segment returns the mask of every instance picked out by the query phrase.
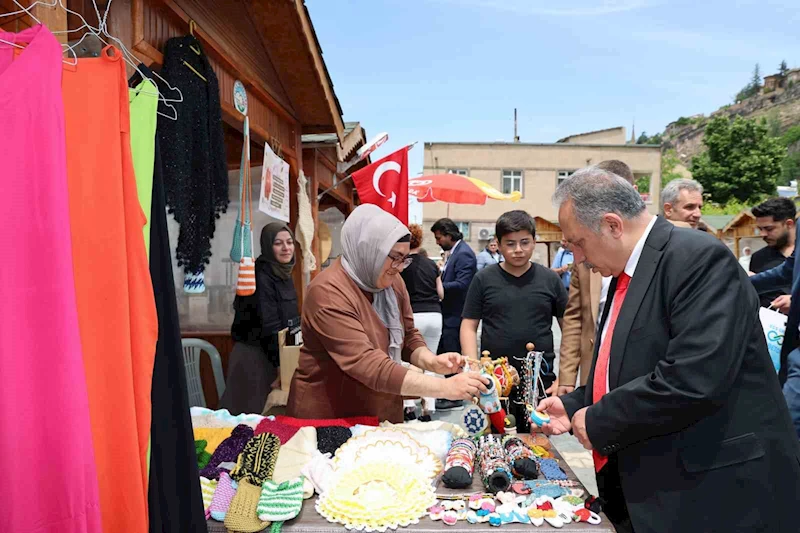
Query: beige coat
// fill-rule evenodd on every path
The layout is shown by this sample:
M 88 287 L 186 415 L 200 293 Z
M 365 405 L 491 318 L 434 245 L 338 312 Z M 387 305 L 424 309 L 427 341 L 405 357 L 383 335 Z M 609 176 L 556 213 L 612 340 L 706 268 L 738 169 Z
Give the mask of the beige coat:
M 573 268 L 570 284 L 568 300 L 563 319 L 562 334 L 559 362 L 559 385 L 566 386 L 576 386 L 578 370 L 580 368 L 581 379 L 577 386 L 585 385 L 591 368 L 594 349 L 594 341 L 599 308 L 602 277 L 599 273 L 594 273 L 582 263 Z

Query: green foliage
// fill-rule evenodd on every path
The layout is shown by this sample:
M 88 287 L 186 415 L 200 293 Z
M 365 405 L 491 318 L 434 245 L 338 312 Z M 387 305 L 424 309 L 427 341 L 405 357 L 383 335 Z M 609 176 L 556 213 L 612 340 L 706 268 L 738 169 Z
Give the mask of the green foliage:
M 785 60 L 783 60 L 780 65 L 779 68 L 779 74 L 783 77 L 785 77 L 789 70 L 787 64 Z
M 789 128 L 781 137 L 781 144 L 786 147 L 788 147 L 800 141 L 800 125 L 796 125 Z
M 735 100 L 737 103 L 747 99 L 758 94 L 761 87 L 761 82 L 760 67 L 758 63 L 755 66 L 750 82 L 736 95 Z
M 737 117 L 732 123 L 727 117 L 716 117 L 707 124 L 703 142 L 707 149 L 693 159 L 691 169 L 694 179 L 701 183 L 709 200 L 725 206 L 732 200 L 737 200 L 746 204 L 753 204 L 759 201 L 765 196 L 774 194 L 781 171 L 781 162 L 787 152 L 777 139 L 768 136 L 766 126 L 755 121 Z
M 781 137 L 781 123 L 776 110 L 772 110 L 766 117 L 762 117 L 761 122 L 767 129 L 767 134 L 771 137 Z
M 662 154 L 661 163 L 661 182 L 662 188 L 671 181 L 677 179 L 684 177 L 683 175 L 675 170 L 681 162 L 675 149 L 669 149 Z
M 746 209 L 750 209 L 750 206 L 736 200 L 731 200 L 730 202 L 721 205 L 713 202 L 705 202 L 701 210 L 703 215 L 735 215 Z
M 646 194 L 650 193 L 651 175 L 643 176 L 636 179 L 635 184 L 640 194 Z
M 642 132 L 636 141 L 636 144 L 645 144 L 658 145 L 662 144 L 662 134 L 658 133 L 652 136 L 648 136 L 646 132 Z
M 781 174 L 779 180 L 779 185 L 789 186 L 792 180 L 800 181 L 800 152 L 795 152 L 786 156 L 781 163 Z

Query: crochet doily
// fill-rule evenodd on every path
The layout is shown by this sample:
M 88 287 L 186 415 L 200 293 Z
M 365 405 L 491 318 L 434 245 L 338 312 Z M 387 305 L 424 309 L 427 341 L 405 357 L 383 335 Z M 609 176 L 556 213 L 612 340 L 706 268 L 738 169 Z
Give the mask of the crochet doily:
M 349 530 L 384 533 L 387 529 L 394 529 L 418 523 L 420 519 L 436 501 L 435 493 L 429 479 L 420 475 L 419 470 L 412 468 L 407 468 L 385 459 L 381 462 L 369 462 L 338 472 L 325 494 L 319 497 L 315 507 L 318 513 L 330 522 L 342 524 Z
M 385 461 L 390 460 L 394 463 L 413 465 L 420 469 L 428 479 L 432 479 L 442 471 L 443 467 L 441 462 L 428 447 L 421 444 L 404 431 L 388 428 L 375 428 L 348 440 L 337 451 L 333 461 L 335 471 L 345 470 L 360 464 L 374 460 Z

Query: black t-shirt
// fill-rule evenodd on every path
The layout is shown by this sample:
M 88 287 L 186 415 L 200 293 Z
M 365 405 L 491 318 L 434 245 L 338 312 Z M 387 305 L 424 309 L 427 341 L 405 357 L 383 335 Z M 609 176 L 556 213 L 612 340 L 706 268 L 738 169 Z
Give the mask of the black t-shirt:
M 782 264 L 786 259 L 782 253 L 778 249 L 767 246 L 752 254 L 749 269 L 755 273 L 760 273 L 778 266 Z M 779 296 L 786 294 L 791 294 L 791 284 L 759 294 L 760 303 L 762 307 L 768 307 L 773 300 Z
M 436 264 L 430 259 L 417 254 L 409 256 L 414 260 L 411 264 L 401 272 L 401 277 L 405 282 L 409 295 L 413 313 L 423 313 L 428 312 L 441 313 L 441 304 L 436 289 L 436 279 L 440 276 L 440 272 Z
M 534 343 L 538 351 L 544 351 L 551 365 L 554 355 L 552 324 L 553 317 L 562 318 L 566 307 L 568 295 L 559 276 L 551 270 L 533 262 L 529 271 L 517 278 L 508 273 L 498 264 L 488 266 L 477 273 L 469 289 L 462 318 L 482 320 L 481 349 L 490 351 L 492 358 L 507 356 L 512 364 L 517 367 L 521 364 L 513 358 L 525 356 L 527 343 Z

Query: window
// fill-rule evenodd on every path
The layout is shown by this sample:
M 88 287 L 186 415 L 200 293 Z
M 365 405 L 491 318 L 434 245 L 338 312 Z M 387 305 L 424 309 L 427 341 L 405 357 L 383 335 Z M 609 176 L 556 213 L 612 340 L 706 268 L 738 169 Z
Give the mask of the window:
M 513 192 L 522 192 L 522 182 L 523 172 L 520 170 L 502 170 L 502 192 L 505 194 L 509 194 Z
M 463 233 L 463 241 L 470 241 L 470 222 L 454 222 L 458 226 L 459 232 Z
M 452 168 L 447 170 L 448 175 L 449 174 L 454 174 L 462 176 L 468 176 L 468 170 L 466 169 L 460 169 Z
M 564 170 L 557 172 L 557 186 L 561 184 L 561 183 L 572 175 L 575 171 L 573 170 L 568 171 Z

